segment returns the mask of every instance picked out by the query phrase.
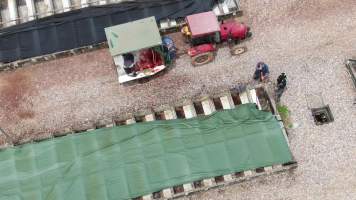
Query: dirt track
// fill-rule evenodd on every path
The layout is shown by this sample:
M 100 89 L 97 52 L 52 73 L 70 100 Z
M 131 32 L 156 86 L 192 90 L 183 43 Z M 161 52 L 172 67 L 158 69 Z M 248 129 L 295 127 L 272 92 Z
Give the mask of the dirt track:
M 263 1 L 251 0 L 242 2 L 245 22 L 251 25 L 254 36 L 247 42 L 248 52 L 238 57 L 231 58 L 227 49 L 220 49 L 215 62 L 202 67 L 192 67 L 187 56 L 180 57 L 174 68 L 161 76 L 146 83 L 126 86 L 118 85 L 116 75 L 107 49 L 69 58 L 61 59 L 20 69 L 14 72 L 0 74 L 0 126 L 16 140 L 30 140 L 36 137 L 48 137 L 50 133 L 70 127 L 79 128 L 90 125 L 100 120 L 104 121 L 141 108 L 173 102 L 177 100 L 230 87 L 239 82 L 247 82 L 250 78 L 255 64 L 262 60 L 270 65 L 272 79 L 282 72 L 286 72 L 288 76 L 288 88 L 282 100 L 292 111 L 292 117 L 299 127 L 290 131 L 291 148 L 299 165 L 298 169 L 292 173 L 280 174 L 258 179 L 217 190 L 194 195 L 189 199 L 356 199 L 356 108 L 352 104 L 356 94 L 343 63 L 345 59 L 356 55 L 356 0 L 285 0 Z M 306 96 L 319 93 L 330 106 L 335 118 L 335 122 L 322 126 L 315 126 L 307 106 Z

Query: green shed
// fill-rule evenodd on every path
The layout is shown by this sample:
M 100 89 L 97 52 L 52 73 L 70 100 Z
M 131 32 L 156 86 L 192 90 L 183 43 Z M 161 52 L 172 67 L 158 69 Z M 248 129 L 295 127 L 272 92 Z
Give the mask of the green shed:
M 130 52 L 161 45 L 162 43 L 161 37 L 156 22 L 155 17 L 150 17 L 142 19 L 123 24 L 113 26 L 105 28 L 105 32 L 111 54 L 113 57 L 119 55 Z

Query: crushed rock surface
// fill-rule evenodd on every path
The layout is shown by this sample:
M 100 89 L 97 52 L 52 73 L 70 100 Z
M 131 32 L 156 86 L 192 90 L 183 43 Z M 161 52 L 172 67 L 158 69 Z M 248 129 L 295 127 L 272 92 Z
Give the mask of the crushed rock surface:
M 291 150 L 299 165 L 297 169 L 291 172 L 272 175 L 222 188 L 195 194 L 181 199 L 202 199 L 206 200 L 241 199 L 356 199 L 356 108 L 353 104 L 356 93 L 343 62 L 348 58 L 356 56 L 356 0 L 251 0 L 240 2 L 245 15 L 241 19 L 251 26 L 254 36 L 243 44 L 249 48 L 247 52 L 237 57 L 231 57 L 227 48 L 219 49 L 215 62 L 199 67 L 192 67 L 188 56 L 184 55 L 179 58 L 173 68 L 145 83 L 118 85 L 115 69 L 108 51 L 104 49 L 67 58 L 59 59 L 19 69 L 15 71 L 0 74 L 0 126 L 16 141 L 27 141 L 32 139 L 49 137 L 53 132 L 63 131 L 67 128 L 75 129 L 89 126 L 100 121 L 108 122 L 114 117 L 121 116 L 147 108 L 175 102 L 180 99 L 193 97 L 231 87 L 239 83 L 249 82 L 257 62 L 264 61 L 270 66 L 273 81 L 282 72 L 286 72 L 288 77 L 288 88 L 282 99 L 282 103 L 288 106 L 292 114 L 293 121 L 298 124 L 297 128 L 289 130 Z M 330 107 L 335 119 L 332 123 L 321 126 L 314 125 L 307 99 L 316 99 L 319 95 Z M 5 137 L 0 134 L 0 140 Z

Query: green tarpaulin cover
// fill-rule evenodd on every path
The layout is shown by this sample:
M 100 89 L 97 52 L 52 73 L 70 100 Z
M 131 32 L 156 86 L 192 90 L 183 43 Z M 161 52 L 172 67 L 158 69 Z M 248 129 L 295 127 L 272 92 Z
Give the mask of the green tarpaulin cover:
M 74 134 L 37 143 L 29 144 L 0 151 L 0 200 L 15 200 L 19 199 L 28 200 L 77 200 L 90 199 L 95 200 L 116 199 L 127 199 L 151 193 L 169 187 L 202 179 L 255 168 L 285 163 L 292 161 L 291 153 L 277 121 L 270 113 L 257 110 L 253 104 L 243 104 L 236 109 L 217 112 L 211 115 L 185 120 L 156 121 L 96 130 L 80 134 Z

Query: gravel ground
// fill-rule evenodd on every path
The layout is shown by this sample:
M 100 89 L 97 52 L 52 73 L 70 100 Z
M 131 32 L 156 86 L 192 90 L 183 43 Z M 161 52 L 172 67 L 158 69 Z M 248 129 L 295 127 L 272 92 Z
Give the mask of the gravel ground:
M 300 126 L 290 131 L 291 149 L 300 166 L 293 172 L 274 175 L 249 181 L 231 186 L 200 193 L 183 199 L 356 199 L 356 107 L 352 105 L 355 97 L 355 91 L 343 63 L 345 59 L 356 55 L 356 1 L 352 0 L 250 0 L 241 2 L 244 13 L 243 21 L 251 25 L 254 37 L 245 43 L 249 51 L 238 57 L 231 57 L 227 48 L 218 50 L 217 58 L 213 63 L 200 67 L 191 67 L 188 56 L 182 56 L 178 59 L 174 68 L 144 84 L 118 85 L 116 73 L 109 54 L 105 49 L 85 54 L 52 61 L 24 68 L 11 72 L 0 74 L 0 126 L 16 141 L 25 141 L 40 137 L 47 137 L 53 132 L 70 128 L 78 129 L 100 121 L 109 121 L 112 117 L 124 115 L 145 108 L 174 102 L 178 99 L 189 98 L 206 93 L 215 92 L 222 88 L 227 88 L 241 82 L 248 82 L 258 61 L 264 61 L 270 65 L 272 78 L 277 77 L 279 73 L 286 72 L 288 76 L 288 88 L 281 101 L 290 108 L 293 120 Z M 324 103 L 330 105 L 335 121 L 327 125 L 315 126 L 305 98 L 319 94 L 323 97 Z

